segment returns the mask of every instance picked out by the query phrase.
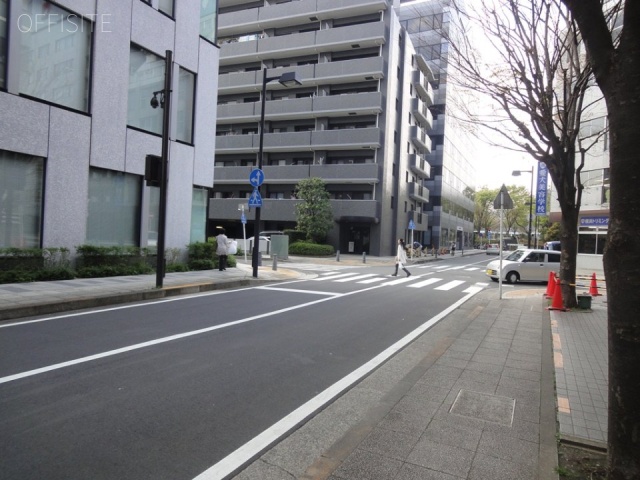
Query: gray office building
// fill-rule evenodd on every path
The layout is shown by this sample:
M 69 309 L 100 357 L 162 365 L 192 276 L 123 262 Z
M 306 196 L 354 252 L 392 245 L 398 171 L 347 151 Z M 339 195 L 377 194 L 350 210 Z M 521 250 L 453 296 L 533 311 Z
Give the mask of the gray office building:
M 163 109 L 150 107 L 154 91 L 160 104 L 164 85 L 165 51 L 173 51 L 173 88 L 172 92 L 166 247 L 184 248 L 191 240 L 205 240 L 207 201 L 213 178 L 219 50 L 216 44 L 216 1 L 130 0 L 58 1 L 0 0 L 0 247 L 65 247 L 71 249 L 80 244 L 152 246 L 157 242 L 159 189 L 144 185 L 145 157 L 150 154 L 160 155 L 163 126 Z
M 342 252 L 389 255 L 395 252 L 397 238 L 410 239 L 412 225 L 414 238 L 422 242 L 430 229 L 427 217 L 430 193 L 427 183 L 432 176 L 428 159 L 432 152 L 431 130 L 434 122 L 431 109 L 435 95 L 430 82 L 435 79 L 425 58 L 416 53 L 390 2 L 386 0 L 301 0 L 286 2 L 242 0 L 220 0 L 219 16 L 220 61 L 216 139 L 215 182 L 209 210 L 211 225 L 224 225 L 231 236 L 242 237 L 241 208 L 246 207 L 253 188 L 249 182 L 250 173 L 257 163 L 263 70 L 271 79 L 293 71 L 302 84 L 288 88 L 275 81 L 268 83 L 266 90 L 263 167 L 265 179 L 262 189 L 261 230 L 279 230 L 296 227 L 294 189 L 299 181 L 312 177 L 322 177 L 330 194 L 335 224 L 327 240 Z M 245 213 L 251 230 L 254 210 Z
M 472 197 L 475 187 L 475 171 L 472 162 L 472 144 L 469 132 L 447 109 L 464 100 L 464 93 L 452 82 L 447 82 L 447 70 L 452 60 L 448 55 L 450 39 L 455 39 L 460 33 L 460 19 L 449 0 L 416 0 L 396 4 L 402 26 L 406 29 L 417 53 L 426 60 L 435 77 L 434 88 L 434 104 L 431 108 L 434 116 L 433 127 L 430 133 L 433 143 L 433 148 L 427 159 L 431 167 L 431 176 L 425 184 L 430 192 L 430 201 L 427 205 L 428 227 L 425 243 L 446 248 L 455 242 L 458 249 L 473 245 L 473 226 L 474 204 Z

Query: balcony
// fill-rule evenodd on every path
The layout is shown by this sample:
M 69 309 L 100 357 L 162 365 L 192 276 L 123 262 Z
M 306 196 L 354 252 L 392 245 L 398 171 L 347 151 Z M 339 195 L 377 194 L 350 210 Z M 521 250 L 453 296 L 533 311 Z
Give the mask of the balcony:
M 379 12 L 388 9 L 388 3 L 384 0 L 300 0 L 281 4 L 274 4 L 259 8 L 255 8 L 220 14 L 219 18 L 218 35 L 224 37 L 241 34 L 245 32 L 276 28 L 289 25 L 302 24 L 336 18 L 344 18 Z M 221 0 L 220 5 L 226 5 L 231 0 Z
M 370 57 L 345 61 L 328 62 L 319 64 L 276 68 L 268 70 L 268 76 L 277 77 L 286 72 L 295 71 L 298 78 L 300 78 L 305 86 L 312 86 L 322 84 L 353 83 L 367 80 L 383 78 L 385 63 L 383 57 Z M 262 87 L 262 71 L 250 71 L 248 72 L 237 72 L 222 74 L 218 76 L 218 95 L 226 95 L 250 92 L 260 92 Z M 274 81 L 268 85 L 269 90 L 287 88 Z
M 415 225 L 417 230 L 426 230 L 427 224 L 427 215 L 417 210 L 413 210 L 408 212 L 407 211 L 408 216 L 407 220 L 407 224 L 409 221 L 413 221 Z
M 335 221 L 351 221 L 356 218 L 360 221 L 368 221 L 372 223 L 378 223 L 380 217 L 379 212 L 379 202 L 372 200 L 330 200 Z M 263 198 L 263 206 L 261 210 L 261 221 L 284 221 L 293 222 L 297 220 L 295 212 L 295 205 L 302 202 L 301 200 L 287 199 L 273 199 Z M 220 220 L 235 220 L 240 221 L 240 216 L 237 205 L 244 203 L 246 207 L 248 199 L 209 199 L 209 218 Z M 248 221 L 253 221 L 255 217 L 255 209 L 249 211 L 245 210 L 245 214 Z
M 408 193 L 410 198 L 419 202 L 428 203 L 429 201 L 429 191 L 422 185 L 415 182 L 410 182 L 408 185 Z
M 415 147 L 423 153 L 426 154 L 430 153 L 431 149 L 431 140 L 421 127 L 416 126 L 412 126 L 410 129 L 410 138 Z
M 418 98 L 412 98 L 412 112 L 414 116 L 422 126 L 426 130 L 431 130 L 433 123 L 433 117 L 430 111 L 427 107 L 425 103 Z
M 416 54 L 415 58 L 419 69 L 425 75 L 427 82 L 431 82 L 435 80 L 435 77 L 432 70 L 424 56 L 420 54 Z
M 434 104 L 434 92 L 432 87 L 424 75 L 421 71 L 413 71 L 413 77 L 412 82 L 414 87 L 418 93 L 419 97 L 425 102 L 428 107 Z
M 354 48 L 354 44 L 361 48 L 379 46 L 385 43 L 386 27 L 383 21 L 364 24 L 334 28 L 288 35 L 259 38 L 252 40 L 221 44 L 219 65 L 231 65 L 241 63 L 306 55 L 310 55 L 342 49 Z
M 373 115 L 382 113 L 382 95 L 379 91 L 370 93 L 348 94 L 343 95 L 275 100 L 266 102 L 265 115 L 267 120 L 293 120 L 303 118 L 342 116 L 349 114 Z M 260 101 L 250 103 L 238 103 L 218 105 L 217 114 L 217 121 L 218 125 L 239 123 L 258 122 L 260 118 Z
M 318 177 L 323 179 L 325 183 L 344 184 L 372 184 L 380 182 L 381 172 L 380 164 L 350 164 L 332 165 L 295 165 L 273 166 L 263 166 L 266 184 L 296 184 L 300 181 L 312 177 Z M 215 185 L 237 185 L 248 184 L 249 175 L 253 167 L 215 167 Z
M 382 146 L 382 131 L 378 128 L 294 132 L 282 133 L 264 133 L 263 152 L 290 152 L 301 151 L 330 150 L 357 148 L 365 148 L 376 149 Z M 228 135 L 216 137 L 216 154 L 242 153 L 257 153 L 259 148 L 259 134 L 247 134 L 245 135 Z
M 409 162 L 410 170 L 414 173 L 420 177 L 425 178 L 429 178 L 431 173 L 431 167 L 427 161 L 419 155 L 415 154 L 411 154 L 409 157 Z

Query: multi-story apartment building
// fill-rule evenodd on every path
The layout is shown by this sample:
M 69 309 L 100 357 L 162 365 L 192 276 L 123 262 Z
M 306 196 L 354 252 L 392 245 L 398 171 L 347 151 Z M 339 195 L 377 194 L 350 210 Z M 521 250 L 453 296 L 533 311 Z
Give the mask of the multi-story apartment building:
M 402 26 L 407 30 L 416 51 L 425 60 L 434 74 L 434 104 L 431 108 L 433 115 L 433 128 L 430 132 L 433 147 L 426 160 L 431 166 L 431 176 L 425 185 L 430 193 L 430 200 L 426 207 L 428 227 L 424 240 L 426 244 L 445 247 L 455 242 L 458 249 L 473 245 L 473 225 L 474 205 L 472 194 L 475 189 L 475 171 L 472 162 L 472 144 L 469 132 L 450 112 L 454 105 L 464 102 L 464 93 L 453 82 L 447 82 L 447 71 L 450 67 L 449 45 L 460 33 L 461 19 L 448 0 L 410 0 L 396 5 Z
M 317 176 L 326 181 L 336 224 L 327 240 L 342 252 L 388 255 L 395 252 L 397 237 L 410 238 L 409 225 L 413 221 L 415 238 L 421 240 L 428 227 L 424 212 L 429 200 L 429 191 L 424 185 L 431 172 L 426 157 L 432 149 L 428 133 L 432 126 L 432 75 L 425 59 L 416 54 L 388 0 L 300 0 L 288 2 L 241 0 L 221 0 L 219 14 L 220 64 L 214 196 L 211 200 L 209 216 L 214 225 L 224 225 L 232 236 L 242 236 L 239 207 L 246 204 L 252 189 L 248 179 L 257 162 L 263 71 L 276 78 L 286 72 L 294 72 L 302 84 L 288 89 L 275 82 L 269 83 L 266 92 L 263 168 L 265 179 L 262 189 L 261 230 L 279 230 L 296 227 L 294 188 L 300 180 Z M 249 224 L 253 219 L 254 212 L 248 212 Z
M 145 157 L 150 154 L 160 155 L 163 126 L 163 109 L 150 107 L 152 96 L 164 88 L 165 51 L 173 51 L 173 71 L 166 245 L 183 248 L 189 241 L 205 239 L 206 203 L 213 180 L 215 113 L 219 51 L 215 45 L 217 16 L 215 1 L 191 2 L 168 0 L 131 0 L 79 2 L 75 0 L 38 1 L 0 0 L 0 247 L 73 247 L 83 244 L 149 246 L 157 242 L 158 188 L 144 186 Z

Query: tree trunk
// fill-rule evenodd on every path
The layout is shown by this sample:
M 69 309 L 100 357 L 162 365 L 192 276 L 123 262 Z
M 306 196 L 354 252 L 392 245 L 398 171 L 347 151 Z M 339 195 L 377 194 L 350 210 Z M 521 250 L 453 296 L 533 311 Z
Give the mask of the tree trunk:
M 562 290 L 563 303 L 565 308 L 573 308 L 577 307 L 576 287 L 576 264 L 578 236 L 578 215 L 579 209 L 574 207 L 563 210 L 561 222 L 561 233 L 560 237 L 561 243 L 561 261 L 559 274 Z
M 629 60 L 617 59 L 624 67 L 624 76 L 619 69 L 607 100 L 611 135 L 610 142 L 610 178 L 611 182 L 610 213 L 607 244 L 604 255 L 604 264 L 607 287 L 609 376 L 608 475 L 609 480 L 640 479 L 640 209 L 640 196 L 638 192 L 640 176 L 640 159 L 638 153 L 638 127 L 640 123 L 639 85 L 640 81 L 640 66 L 637 47 L 634 55 L 629 55 Z

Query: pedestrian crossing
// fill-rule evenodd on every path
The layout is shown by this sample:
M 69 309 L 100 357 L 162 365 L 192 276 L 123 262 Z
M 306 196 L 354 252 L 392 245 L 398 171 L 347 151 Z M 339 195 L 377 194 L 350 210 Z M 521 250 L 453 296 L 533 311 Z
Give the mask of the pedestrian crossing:
M 324 282 L 349 283 L 367 285 L 378 284 L 384 286 L 390 286 L 403 285 L 409 288 L 418 289 L 430 287 L 438 291 L 448 291 L 464 287 L 467 288 L 462 292 L 466 293 L 487 287 L 489 283 L 460 280 L 451 280 L 447 281 L 442 278 L 430 275 L 439 272 L 428 272 L 423 274 L 415 273 L 408 277 L 402 274 L 397 277 L 370 273 L 366 274 L 359 272 L 345 272 L 339 273 L 330 271 L 322 273 L 311 281 Z M 417 270 L 414 265 L 411 270 Z M 477 270 L 480 268 L 475 268 L 472 270 Z

